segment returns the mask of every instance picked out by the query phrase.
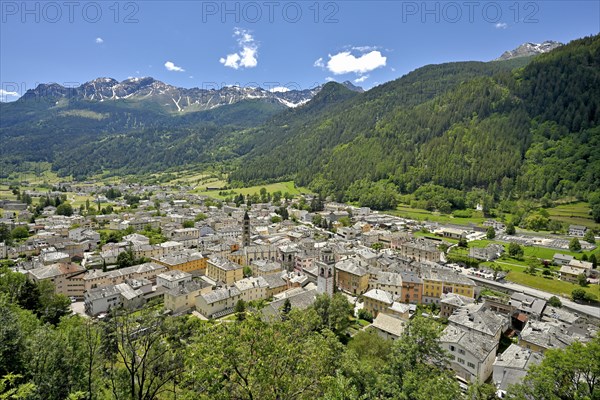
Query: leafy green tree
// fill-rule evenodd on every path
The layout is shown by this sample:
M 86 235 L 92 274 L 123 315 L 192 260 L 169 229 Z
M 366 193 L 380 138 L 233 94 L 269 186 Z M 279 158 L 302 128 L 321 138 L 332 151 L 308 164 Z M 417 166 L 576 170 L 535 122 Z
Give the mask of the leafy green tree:
M 550 220 L 547 227 L 549 231 L 554 232 L 552 233 L 557 233 L 563 230 L 563 226 L 561 222 L 556 220 Z
M 18 226 L 13 229 L 10 234 L 11 237 L 17 240 L 25 239 L 29 236 L 29 232 L 26 226 Z
M 439 343 L 442 327 L 435 320 L 416 316 L 407 326 L 402 336 L 394 342 L 388 364 L 381 380 L 379 390 L 388 398 L 424 399 L 428 398 L 435 399 L 455 399 L 460 397 L 460 390 L 456 381 L 447 369 L 448 362 L 446 353 Z
M 580 286 L 585 287 L 586 287 L 588 283 L 587 282 L 587 277 L 585 273 L 580 273 L 582 274 L 577 275 L 577 281 Z
M 515 233 L 515 227 L 513 223 L 511 222 L 509 222 L 506 226 L 506 231 L 505 231 L 507 235 L 514 235 Z
M 163 397 L 163 393 L 172 392 L 175 380 L 180 378 L 183 372 L 183 355 L 180 349 L 181 343 L 179 338 L 180 330 L 171 330 L 170 321 L 155 311 L 148 309 L 135 313 L 123 311 L 115 311 L 107 323 L 107 332 L 104 336 L 107 360 L 106 371 L 112 398 L 123 399 L 150 400 Z
M 236 315 L 236 319 L 239 321 L 243 321 L 246 317 L 246 303 L 241 299 L 239 300 L 238 300 L 234 308 L 234 311 Z
M 494 385 L 483 383 L 477 381 L 469 386 L 467 392 L 466 399 L 471 400 L 496 400 L 497 398 L 496 393 L 496 389 Z
M 574 252 L 578 252 L 581 251 L 581 245 L 578 239 L 573 237 L 569 243 L 569 247 L 570 251 Z
M 524 254 L 524 252 L 523 248 L 519 244 L 512 242 L 511 241 L 508 248 L 508 252 L 511 257 L 518 258 L 522 258 Z
M 495 229 L 491 226 L 490 225 L 487 229 L 486 234 L 486 238 L 489 240 L 491 240 L 495 238 L 496 234 Z
M 466 239 L 467 238 L 461 237 L 458 242 L 458 246 L 463 248 L 467 248 L 468 247 L 468 243 Z
M 357 315 L 359 319 L 365 320 L 369 322 L 373 322 L 373 315 L 368 311 L 364 309 L 359 309 L 358 311 L 358 315 Z
M 182 225 L 184 229 L 185 228 L 193 228 L 194 226 L 194 221 L 189 220 L 185 220 L 187 221 L 184 221 Z
M 594 232 L 590 229 L 588 229 L 582 239 L 591 244 L 595 244 L 595 239 Z
M 195 222 L 199 222 L 205 220 L 207 217 L 207 215 L 203 213 L 199 213 L 195 216 L 194 220 Z
M 58 215 L 69 216 L 73 215 L 73 207 L 68 203 L 62 203 L 56 207 L 56 214 Z
M 270 221 L 272 222 L 270 223 L 278 223 L 282 222 L 282 218 L 281 217 L 277 215 L 278 216 L 275 216 L 271 217 Z
M 585 290 L 580 288 L 573 289 L 571 296 L 574 301 L 585 301 L 586 299 L 586 294 L 587 294 Z
M 556 296 L 552 296 L 548 301 L 548 305 L 549 303 L 551 306 L 559 308 L 562 307 L 562 303 L 560 299 Z
M 4 242 L 9 245 L 12 243 L 12 238 L 11 233 L 9 228 L 6 224 L 2 223 L 0 223 L 0 242 Z
M 321 320 L 320 328 L 325 329 L 326 328 L 335 333 L 336 335 L 341 336 L 351 323 L 350 318 L 353 314 L 353 306 L 342 293 L 335 293 L 331 297 L 327 294 L 322 294 L 318 295 L 312 307 L 317 313 Z
M 266 400 L 287 399 L 309 399 L 322 398 L 326 389 L 324 382 L 325 377 L 334 376 L 340 363 L 339 356 L 343 351 L 343 347 L 331 333 L 321 334 L 315 331 L 319 318 L 312 309 L 301 313 L 293 309 L 285 320 L 267 323 L 251 313 L 246 320 L 239 323 L 201 326 L 199 337 L 203 339 L 194 341 L 187 352 L 185 373 L 182 388 L 189 399 L 262 399 Z
M 588 261 L 592 263 L 593 268 L 596 268 L 597 266 L 597 257 L 595 253 L 594 253 L 590 255 Z

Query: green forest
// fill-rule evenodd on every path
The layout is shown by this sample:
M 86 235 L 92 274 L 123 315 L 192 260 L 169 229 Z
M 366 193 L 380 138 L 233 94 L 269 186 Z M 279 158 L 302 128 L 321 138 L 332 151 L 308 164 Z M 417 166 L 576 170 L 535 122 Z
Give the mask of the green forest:
M 69 299 L 28 282 L 24 275 L 2 268 L 0 272 L 0 399 L 43 400 L 133 399 L 140 400 L 163 399 L 257 399 L 266 400 L 299 399 L 355 400 L 378 399 L 436 400 L 485 400 L 494 398 L 494 388 L 486 384 L 474 384 L 464 393 L 447 367 L 449 359 L 437 341 L 444 326 L 435 320 L 419 316 L 411 320 L 399 340 L 386 341 L 376 334 L 362 331 L 351 338 L 344 333 L 351 322 L 352 305 L 340 294 L 318 296 L 313 306 L 303 311 L 282 307 L 281 317 L 270 321 L 262 320 L 260 311 L 245 311 L 241 306 L 233 319 L 204 321 L 192 316 L 171 317 L 164 314 L 160 304 L 135 312 L 114 309 L 104 320 L 94 320 L 68 314 Z M 577 342 L 563 350 L 548 350 L 541 364 L 531 367 L 522 384 L 511 388 L 507 398 L 546 400 L 599 398 L 600 392 L 599 379 L 600 339 L 596 338 L 586 345 Z
M 290 113 L 285 120 L 274 118 L 249 139 L 255 142 L 241 165 L 229 179 L 249 183 L 291 179 L 322 194 L 376 208 L 393 205 L 383 197 L 374 202 L 368 192 L 374 187 L 390 188 L 400 194 L 412 194 L 425 183 L 466 192 L 482 189 L 496 200 L 523 198 L 540 199 L 545 196 L 556 199 L 572 196 L 585 200 L 600 187 L 600 126 L 600 35 L 575 41 L 552 52 L 535 57 L 524 66 L 496 62 L 486 63 L 456 63 L 422 68 L 402 78 L 331 105 L 325 101 L 320 115 L 304 115 L 303 110 Z M 343 88 L 332 85 L 329 91 L 344 93 Z M 318 95 L 312 102 L 323 101 Z

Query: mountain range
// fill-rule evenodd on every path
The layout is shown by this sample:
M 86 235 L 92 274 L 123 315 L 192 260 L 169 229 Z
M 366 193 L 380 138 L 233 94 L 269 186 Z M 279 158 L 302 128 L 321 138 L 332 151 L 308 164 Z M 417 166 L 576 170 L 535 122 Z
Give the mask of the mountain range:
M 492 62 L 458 62 L 424 66 L 402 77 L 364 92 L 352 85 L 332 82 L 308 91 L 273 91 L 257 88 L 226 87 L 218 90 L 176 88 L 150 78 L 124 80 L 101 78 L 70 89 L 55 84 L 41 85 L 14 102 L 0 104 L 2 119 L 0 130 L 0 177 L 5 178 L 38 162 L 49 162 L 59 175 L 72 175 L 80 180 L 95 174 L 148 174 L 169 169 L 220 165 L 228 172 L 231 186 L 290 180 L 326 195 L 379 208 L 387 207 L 376 193 L 426 193 L 430 184 L 439 189 L 463 193 L 483 189 L 498 198 L 516 196 L 529 198 L 580 196 L 600 188 L 600 138 L 600 35 L 571 42 L 548 51 L 552 45 L 540 46 L 541 55 L 516 57 L 512 56 Z
M 513 50 L 504 52 L 497 60 L 505 60 L 517 58 L 522 57 L 526 57 L 533 56 L 549 52 L 564 44 L 559 42 L 553 41 L 546 41 L 542 43 L 525 43 L 519 46 Z
M 259 99 L 263 101 L 278 103 L 291 108 L 297 107 L 306 103 L 317 93 L 321 90 L 322 86 L 303 90 L 290 89 L 281 87 L 268 90 L 258 87 L 225 86 L 219 89 L 183 88 L 172 86 L 149 77 L 142 78 L 130 78 L 120 82 L 111 78 L 98 78 L 73 88 L 60 85 L 55 83 L 38 85 L 35 89 L 28 90 L 20 100 L 25 101 L 32 101 L 42 99 L 67 99 L 71 101 L 120 101 L 125 102 L 154 104 L 168 112 L 189 112 L 204 111 L 246 100 Z M 352 90 L 361 92 L 364 90 L 347 81 L 342 84 Z

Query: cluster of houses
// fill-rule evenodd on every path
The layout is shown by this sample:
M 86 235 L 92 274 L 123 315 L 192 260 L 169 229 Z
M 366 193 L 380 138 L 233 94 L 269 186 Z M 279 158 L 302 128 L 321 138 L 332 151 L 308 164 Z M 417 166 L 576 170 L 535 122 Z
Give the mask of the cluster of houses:
M 315 227 L 310 223 L 317 214 L 287 204 L 290 217 L 303 223 L 289 221 L 271 222 L 280 206 L 267 203 L 238 207 L 233 204 L 207 205 L 203 197 L 191 194 L 171 195 L 159 191 L 152 200 L 141 201 L 137 210 L 93 217 L 48 215 L 27 226 L 33 236 L 17 247 L 0 246 L 0 257 L 30 256 L 18 267 L 34 281 L 51 281 L 56 292 L 84 302 L 85 313 L 97 317 L 116 307 L 135 309 L 154 299 L 162 299 L 165 309 L 174 314 L 193 313 L 201 318 L 218 318 L 233 313 L 240 300 L 261 310 L 265 318 L 279 318 L 284 303 L 300 309 L 309 307 L 319 294 L 341 291 L 357 299 L 357 303 L 375 319 L 367 330 L 389 340 L 398 339 L 420 303 L 440 309 L 439 316 L 448 322 L 440 341 L 450 355 L 452 367 L 460 379 L 470 382 L 491 380 L 501 391 L 520 380 L 530 366 L 539 363 L 546 349 L 564 347 L 575 340 L 588 341 L 598 329 L 587 320 L 563 310 L 550 307 L 542 300 L 517 293 L 509 297 L 485 297 L 483 301 L 476 302 L 479 292 L 475 282 L 447 264 L 442 250 L 445 238 L 457 239 L 485 233 L 444 226 L 435 230 L 439 238 L 417 237 L 413 233 L 422 227 L 412 221 L 338 203 L 327 203 L 319 216 L 337 229 L 335 234 Z M 561 279 L 570 280 L 582 273 L 592 274 L 591 264 L 558 254 L 554 261 L 561 265 Z M 490 245 L 484 248 L 471 248 L 471 257 L 491 261 L 502 254 L 502 246 Z M 101 243 L 100 227 L 133 232 L 116 243 Z M 144 263 L 124 268 L 117 268 L 118 256 L 126 251 Z M 166 241 L 155 243 L 142 233 L 149 228 L 160 231 Z M 502 335 L 512 337 L 514 342 L 500 353 Z M 500 230 L 505 228 L 499 224 L 491 225 Z M 350 226 L 343 225 L 350 218 Z

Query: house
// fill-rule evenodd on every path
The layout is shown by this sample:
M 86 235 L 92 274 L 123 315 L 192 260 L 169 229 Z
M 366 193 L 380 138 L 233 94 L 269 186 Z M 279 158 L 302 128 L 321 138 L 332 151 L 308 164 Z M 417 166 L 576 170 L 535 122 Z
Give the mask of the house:
M 584 334 L 583 336 L 569 330 L 565 324 L 559 324 L 537 321 L 528 321 L 525 327 L 521 332 L 519 338 L 519 345 L 524 348 L 534 351 L 543 353 L 548 349 L 562 349 L 576 341 L 584 342 L 589 340 L 589 336 Z
M 441 347 L 447 350 L 451 368 L 454 370 L 457 376 L 469 382 L 485 382 L 493 372 L 493 366 L 499 342 L 493 337 L 476 330 L 454 325 L 448 325 L 444 330 L 440 338 Z
M 201 314 L 208 318 L 217 318 L 232 313 L 237 302 L 242 299 L 241 292 L 234 286 L 221 288 L 206 293 L 202 293 L 196 297 L 195 302 L 196 310 Z
M 155 281 L 157 275 L 167 270 L 164 266 L 154 263 L 146 263 L 130 267 L 103 272 L 102 270 L 89 270 L 83 275 L 84 287 L 86 291 L 94 288 L 122 283 L 129 279 L 147 279 L 151 281 Z
M 421 304 L 422 300 L 423 288 L 423 281 L 416 273 L 409 271 L 401 271 L 400 273 L 402 281 L 402 288 L 400 296 L 399 301 L 406 303 L 417 304 Z
M 447 293 L 442 295 L 439 303 L 440 305 L 440 317 L 445 318 L 449 318 L 454 312 L 456 310 L 468 304 L 472 304 L 476 301 L 472 297 L 468 297 L 453 293 Z
M 502 353 L 497 356 L 493 364 L 493 369 L 492 382 L 498 390 L 505 393 L 509 386 L 520 383 L 526 375 L 528 370 L 532 365 L 536 365 L 540 363 L 543 357 L 541 353 L 522 348 L 518 345 L 513 343 Z
M 595 274 L 595 272 L 593 269 L 593 265 L 591 262 L 585 261 L 581 261 L 576 259 L 572 259 L 569 263 L 568 265 L 569 267 L 582 270 L 585 275 L 589 277 L 590 276 Z
M 473 298 L 475 294 L 475 282 L 454 270 L 431 267 L 423 267 L 421 270 L 421 277 L 423 281 L 423 303 L 428 304 L 432 303 L 439 304 L 443 294 L 449 293 L 453 293 L 468 297 Z
M 489 219 L 491 220 L 486 220 L 483 224 L 484 227 L 493 227 L 496 232 L 505 230 L 506 228 L 505 224 L 501 222 L 495 220 Z
M 400 273 L 383 271 L 376 274 L 376 279 L 373 283 L 374 287 L 388 292 L 396 296 L 400 296 L 402 289 L 402 277 Z
M 571 265 L 564 265 L 560 268 L 559 272 L 561 281 L 562 280 L 568 282 L 574 283 L 578 283 L 578 276 L 582 274 L 585 274 L 586 270 L 578 268 L 570 266 Z
M 454 239 L 458 240 L 464 238 L 466 238 L 467 234 L 465 230 L 447 227 L 443 228 L 439 231 L 440 235 L 446 238 Z
M 280 298 L 272 302 L 262 309 L 263 319 L 267 320 L 267 321 L 280 319 L 282 310 L 285 304 L 286 300 L 289 300 L 291 308 L 302 310 L 306 309 L 312 305 L 316 299 L 317 293 L 316 289 L 308 290 L 297 288 L 280 294 Z
M 273 274 L 277 274 L 282 272 L 282 266 L 279 262 L 266 260 L 254 260 L 250 265 L 252 272 L 253 276 L 264 276 Z
M 449 325 L 460 327 L 468 331 L 475 331 L 491 337 L 498 342 L 503 331 L 508 325 L 508 319 L 497 314 L 488 309 L 483 304 L 468 304 L 463 307 L 456 310 L 448 318 Z
M 515 308 L 515 310 L 526 315 L 530 318 L 540 319 L 542 315 L 546 304 L 545 300 L 529 296 L 523 293 L 514 292 L 509 300 L 509 304 Z
M 366 268 L 362 266 L 358 260 L 351 258 L 337 262 L 335 265 L 335 280 L 336 284 L 341 290 L 355 295 L 359 295 L 363 293 L 367 290 L 369 282 L 369 276 Z
M 186 272 L 201 271 L 206 271 L 208 258 L 201 253 L 193 250 L 185 249 L 180 251 L 164 255 L 165 256 L 151 258 L 151 260 L 166 267 L 170 270 L 178 270 Z
M 390 293 L 384 290 L 378 289 L 372 289 L 361 295 L 364 303 L 364 309 L 368 312 L 375 318 L 377 317 L 380 312 L 385 312 L 388 308 L 392 306 L 394 302 L 394 296 Z
M 264 277 L 248 277 L 235 282 L 234 285 L 237 288 L 241 295 L 241 299 L 247 302 L 263 300 L 268 298 L 268 295 L 267 295 L 269 287 L 268 283 Z
M 27 273 L 30 280 L 36 283 L 43 281 L 48 281 L 53 284 L 55 293 L 79 298 L 83 297 L 84 291 L 83 275 L 86 269 L 80 265 L 73 263 L 58 263 L 32 269 Z
M 226 285 L 230 285 L 239 280 L 243 279 L 243 267 L 238 264 L 221 257 L 215 256 L 211 256 L 207 262 L 206 276 L 216 282 L 221 282 Z
M 101 313 L 105 313 L 115 308 L 122 307 L 131 310 L 138 308 L 144 304 L 145 300 L 143 291 L 139 289 L 133 289 L 128 283 L 121 283 L 121 284 L 105 286 L 86 291 L 84 298 L 84 302 L 85 312 L 89 315 L 94 316 Z
M 201 280 L 189 281 L 180 286 L 177 286 L 169 290 L 164 293 L 164 308 L 170 310 L 175 314 L 181 313 L 195 307 L 196 301 L 196 297 L 202 294 L 212 291 L 211 285 Z
M 182 271 L 176 270 L 171 270 L 162 273 L 158 275 L 156 279 L 157 286 L 162 286 L 171 289 L 184 286 L 184 285 L 192 280 L 192 275 L 188 273 Z
M 470 247 L 469 252 L 469 256 L 476 259 L 487 261 L 492 261 L 500 257 L 504 252 L 504 248 L 502 245 L 494 244 L 490 244 L 484 248 L 474 247 Z
M 405 242 L 400 245 L 400 254 L 407 257 L 417 261 L 426 261 L 439 262 L 441 258 L 441 251 L 435 246 L 427 242 L 422 240 L 415 241 Z
M 367 328 L 368 330 L 376 333 L 377 335 L 386 340 L 395 340 L 399 338 L 404 331 L 406 322 L 402 320 L 390 315 L 383 313 L 379 313 L 372 323 L 372 325 Z
M 569 236 L 580 237 L 584 237 L 587 230 L 587 227 L 579 225 L 570 225 L 568 234 Z
M 271 274 L 267 275 L 263 275 L 262 277 L 268 284 L 266 296 L 269 298 L 285 291 L 288 289 L 288 284 L 285 279 L 282 278 L 281 274 Z
M 555 253 L 553 259 L 554 264 L 562 266 L 565 265 L 569 264 L 570 261 L 573 260 L 573 256 L 559 253 Z

